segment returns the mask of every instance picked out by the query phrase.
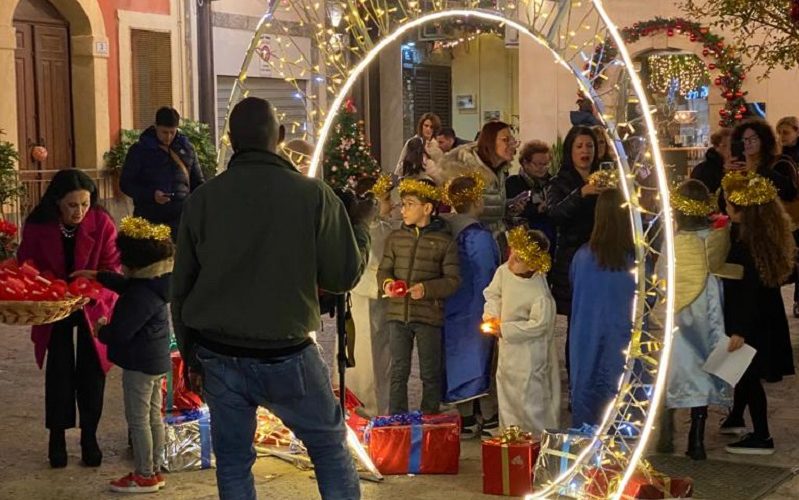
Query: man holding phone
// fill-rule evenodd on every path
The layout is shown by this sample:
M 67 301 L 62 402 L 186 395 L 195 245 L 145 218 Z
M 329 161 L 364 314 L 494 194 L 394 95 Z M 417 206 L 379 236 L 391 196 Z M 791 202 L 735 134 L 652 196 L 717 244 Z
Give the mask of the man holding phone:
M 140 216 L 152 222 L 170 225 L 173 241 L 175 240 L 184 200 L 204 181 L 195 151 L 188 139 L 178 131 L 180 116 L 174 108 L 163 107 L 157 110 L 155 124 L 142 133 L 137 143 L 131 146 L 126 157 L 120 179 L 121 191 L 133 199 L 135 216 Z

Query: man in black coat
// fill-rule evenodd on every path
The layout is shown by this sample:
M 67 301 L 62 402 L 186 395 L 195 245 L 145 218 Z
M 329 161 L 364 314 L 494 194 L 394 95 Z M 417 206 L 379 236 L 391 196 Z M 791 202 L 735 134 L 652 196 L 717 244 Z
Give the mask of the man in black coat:
M 459 137 L 458 138 L 453 128 L 447 127 L 443 127 L 438 133 L 436 137 L 439 146 L 443 153 L 447 153 L 457 147 L 469 142 Z
M 121 191 L 133 199 L 135 216 L 143 217 L 151 222 L 169 225 L 174 239 L 177 232 L 184 201 L 204 180 L 194 149 L 188 139 L 178 131 L 180 116 L 174 108 L 163 107 L 157 110 L 155 124 L 144 131 L 137 142 L 129 148 L 121 173 L 120 184 Z
M 712 147 L 707 150 L 705 156 L 705 160 L 692 169 L 690 177 L 696 179 L 704 183 L 711 193 L 715 193 L 720 188 L 722 179 L 725 173 L 724 168 L 725 163 L 731 155 L 731 143 L 732 129 L 726 128 L 722 128 L 712 134 L 711 141 Z

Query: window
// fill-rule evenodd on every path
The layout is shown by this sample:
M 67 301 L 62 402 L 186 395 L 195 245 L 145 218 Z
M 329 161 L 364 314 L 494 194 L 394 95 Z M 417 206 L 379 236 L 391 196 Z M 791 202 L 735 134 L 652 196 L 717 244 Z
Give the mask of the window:
M 133 125 L 135 129 L 145 129 L 153 123 L 156 112 L 161 106 L 173 106 L 172 82 L 171 33 L 140 30 L 131 30 L 132 93 Z
M 416 133 L 417 122 L 425 112 L 433 112 L 441 118 L 442 126 L 451 126 L 451 68 L 445 66 L 417 65 L 410 68 L 403 68 L 404 92 L 404 97 L 406 112 L 404 118 L 404 132 L 407 139 Z

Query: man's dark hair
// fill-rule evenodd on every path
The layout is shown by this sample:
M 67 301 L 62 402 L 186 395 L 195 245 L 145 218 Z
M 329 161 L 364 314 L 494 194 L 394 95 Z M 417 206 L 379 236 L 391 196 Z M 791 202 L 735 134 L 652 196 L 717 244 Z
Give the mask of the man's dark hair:
M 123 265 L 130 269 L 140 269 L 174 256 L 175 250 L 174 244 L 169 240 L 160 240 L 137 238 L 130 237 L 123 234 L 118 234 L 116 243 L 120 253 L 120 260 Z
M 449 127 L 443 127 L 438 131 L 437 136 L 444 136 L 451 139 L 456 139 L 456 134 L 453 128 Z
M 263 99 L 255 97 L 247 97 L 238 103 L 231 112 L 229 122 L 229 133 L 231 144 L 236 152 L 247 150 L 255 150 L 275 152 L 279 137 L 279 126 L 273 108 L 269 102 Z
M 161 126 L 165 127 L 176 128 L 179 126 L 180 120 L 180 115 L 174 108 L 170 107 L 162 107 L 157 110 L 155 122 L 157 126 Z

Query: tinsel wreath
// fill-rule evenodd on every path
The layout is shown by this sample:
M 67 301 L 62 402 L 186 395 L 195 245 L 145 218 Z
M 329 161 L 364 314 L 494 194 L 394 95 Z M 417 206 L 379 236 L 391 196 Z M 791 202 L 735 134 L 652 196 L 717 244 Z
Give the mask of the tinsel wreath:
M 347 100 L 337 115 L 334 125 L 325 145 L 323 169 L 325 181 L 334 188 L 340 188 L 353 187 L 361 177 L 378 177 L 382 171 L 380 166 L 371 153 L 371 145 L 364 135 L 364 123 L 357 118 L 355 106 L 351 99 Z

